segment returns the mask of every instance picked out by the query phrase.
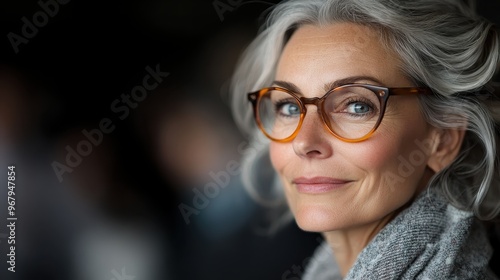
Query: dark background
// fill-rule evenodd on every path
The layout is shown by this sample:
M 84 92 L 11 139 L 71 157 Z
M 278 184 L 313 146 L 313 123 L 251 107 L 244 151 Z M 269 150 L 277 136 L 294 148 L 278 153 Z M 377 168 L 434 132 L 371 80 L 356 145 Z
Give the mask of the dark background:
M 179 202 L 190 203 L 192 197 L 179 189 L 183 182 L 174 167 L 167 175 L 157 160 L 154 140 L 156 120 L 166 116 L 183 125 L 184 120 L 176 115 L 186 100 L 195 100 L 204 113 L 213 117 L 213 127 L 222 126 L 234 134 L 233 144 L 244 141 L 232 123 L 226 97 L 227 83 L 240 53 L 256 34 L 259 26 L 263 23 L 266 10 L 278 1 L 240 1 L 240 6 L 233 6 L 234 1 L 183 1 L 157 0 L 135 1 L 89 1 L 73 0 L 59 7 L 59 11 L 25 44 L 20 44 L 17 55 L 7 37 L 10 32 L 22 35 L 23 16 L 32 22 L 33 15 L 42 9 L 38 1 L 1 1 L 0 6 L 0 52 L 1 74 L 20 84 L 19 96 L 13 97 L 0 92 L 0 110 L 5 112 L 7 143 L 0 143 L 6 151 L 1 164 L 17 164 L 19 179 L 27 185 L 19 192 L 18 272 L 4 276 L 14 279 L 74 279 L 78 271 L 91 271 L 82 267 L 85 261 L 75 260 L 75 243 L 80 233 L 96 227 L 93 221 L 97 216 L 106 227 L 117 224 L 134 229 L 154 228 L 152 237 L 136 238 L 154 246 L 161 255 L 154 258 L 162 264 L 152 267 L 155 271 L 149 279 L 293 279 L 299 276 L 304 263 L 318 244 L 317 235 L 304 233 L 291 224 L 274 235 L 255 234 L 257 228 L 261 228 L 266 211 L 248 198 L 243 199 L 248 208 L 244 223 L 229 234 L 208 238 L 202 226 L 196 227 L 196 215 L 193 224 L 186 225 L 178 209 Z M 64 159 L 66 145 L 74 146 L 82 139 L 81 130 L 97 128 L 102 118 L 111 118 L 116 127 L 113 132 L 104 136 L 103 145 L 95 148 L 99 155 L 92 159 L 88 172 L 78 175 L 88 180 L 99 177 L 97 169 L 110 170 L 115 186 L 106 189 L 110 195 L 102 197 L 91 187 L 81 192 L 72 190 L 66 198 L 67 185 L 56 180 L 51 163 Z M 146 66 L 157 66 L 171 74 L 123 121 L 110 110 L 110 104 L 123 93 L 129 94 L 133 87 L 142 83 Z M 499 24 L 500 1 L 478 1 L 479 13 Z M 4 273 L 6 246 L 5 239 L 0 239 L 0 273 Z M 73 200 L 82 202 L 86 210 L 75 210 Z M 111 266 L 102 277 L 113 278 Z M 225 4 L 227 9 L 221 14 L 217 12 L 214 3 L 222 9 Z M 300 269 L 284 276 L 294 266 Z M 0 204 L 2 214 L 7 204 Z M 119 235 L 120 230 L 113 229 L 112 233 Z M 210 223 L 204 227 L 219 227 Z M 3 190 L 0 199 L 6 200 Z M 75 172 L 63 176 L 77 176 Z
M 223 162 L 241 157 L 234 145 L 244 141 L 232 123 L 226 96 L 227 83 L 240 53 L 255 35 L 264 18 L 260 15 L 277 1 L 249 1 L 236 8 L 225 1 L 219 2 L 230 7 L 219 16 L 212 1 L 104 1 L 94 2 L 74 0 L 59 6 L 58 12 L 25 44 L 20 44 L 17 55 L 7 37 L 10 32 L 22 36 L 23 16 L 33 23 L 33 15 L 42 9 L 37 1 L 5 1 L 0 4 L 0 22 L 2 75 L 13 84 L 19 84 L 15 98 L 3 92 L 4 116 L 8 138 L 2 145 L 8 150 L 1 165 L 16 164 L 18 173 L 17 202 L 17 273 L 6 273 L 5 254 L 9 253 L 5 238 L 0 240 L 0 279 L 113 279 L 113 270 L 122 273 L 122 264 L 117 260 L 122 254 L 140 259 L 122 262 L 138 266 L 126 266 L 124 274 L 143 279 L 279 279 L 296 264 L 297 269 L 286 278 L 300 275 L 305 262 L 319 242 L 316 234 L 304 234 L 292 223 L 274 235 L 262 233 L 268 224 L 262 219 L 268 211 L 237 191 L 234 204 L 247 205 L 241 210 L 221 206 L 223 213 L 234 212 L 232 217 L 217 219 L 203 218 L 218 205 L 213 202 L 187 225 L 177 206 L 181 203 L 192 206 L 193 191 L 175 167 L 166 172 L 157 158 L 155 126 L 159 119 L 171 118 L 182 127 L 185 121 L 181 107 L 191 100 L 197 104 L 200 114 L 211 120 L 209 130 L 218 131 L 220 126 L 234 135 L 233 146 L 226 146 L 235 156 L 221 156 Z M 51 164 L 55 161 L 64 163 L 67 145 L 75 149 L 78 143 L 86 139 L 80 131 L 96 129 L 103 118 L 110 118 L 116 127 L 74 170 L 63 174 L 64 181 L 59 183 Z M 154 69 L 159 63 L 161 71 L 170 73 L 159 86 L 122 121 L 110 108 L 111 103 L 142 83 L 146 65 Z M 6 194 L 2 191 L 1 220 L 5 220 Z M 185 150 L 185 155 L 196 162 L 198 155 Z M 175 129 L 170 133 L 172 138 L 179 137 Z M 232 188 L 242 188 L 236 182 Z M 182 134 L 192 133 L 187 129 Z M 217 228 L 231 228 L 224 231 Z

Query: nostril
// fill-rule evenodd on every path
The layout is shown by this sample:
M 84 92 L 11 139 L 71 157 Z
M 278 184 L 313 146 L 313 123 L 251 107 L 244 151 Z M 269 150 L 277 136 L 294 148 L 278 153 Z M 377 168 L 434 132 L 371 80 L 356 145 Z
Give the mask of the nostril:
M 311 150 L 313 151 L 308 151 L 306 154 L 311 157 L 318 156 L 320 156 L 322 153 L 318 150 Z

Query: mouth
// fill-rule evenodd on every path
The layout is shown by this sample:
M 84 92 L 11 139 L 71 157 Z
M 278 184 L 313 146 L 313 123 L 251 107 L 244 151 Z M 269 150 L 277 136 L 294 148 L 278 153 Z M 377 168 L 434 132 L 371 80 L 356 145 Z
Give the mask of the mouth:
M 299 193 L 315 194 L 328 192 L 343 187 L 354 181 L 350 180 L 339 179 L 328 177 L 313 177 L 309 178 L 303 177 L 298 177 L 293 180 L 292 184 L 296 186 Z

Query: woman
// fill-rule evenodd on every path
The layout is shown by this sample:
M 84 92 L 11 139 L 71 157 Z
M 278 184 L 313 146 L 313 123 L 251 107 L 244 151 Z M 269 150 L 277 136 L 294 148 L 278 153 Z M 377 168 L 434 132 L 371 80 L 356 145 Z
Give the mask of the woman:
M 472 4 L 454 0 L 382 1 L 356 0 L 296 0 L 278 4 L 271 13 L 266 26 L 246 51 L 232 81 L 233 110 L 239 125 L 253 137 L 255 152 L 248 155 L 243 176 L 251 193 L 263 201 L 263 195 L 283 194 L 296 222 L 304 231 L 322 232 L 328 246 L 320 246 L 306 269 L 305 279 L 498 279 L 487 266 L 493 252 L 481 220 L 493 219 L 500 213 L 500 204 L 497 194 L 500 190 L 497 146 L 499 133 L 499 97 L 491 83 L 499 64 L 499 37 L 493 26 L 473 12 Z

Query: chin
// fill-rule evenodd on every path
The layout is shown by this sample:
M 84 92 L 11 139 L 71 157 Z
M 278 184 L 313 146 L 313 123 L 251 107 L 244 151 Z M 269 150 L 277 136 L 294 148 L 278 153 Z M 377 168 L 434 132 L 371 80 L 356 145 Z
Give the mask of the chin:
M 302 230 L 310 232 L 324 232 L 342 229 L 350 226 L 342 217 L 338 211 L 335 211 L 329 207 L 325 207 L 320 205 L 310 205 L 304 206 L 304 205 L 295 208 L 294 214 L 295 220 L 297 224 Z

